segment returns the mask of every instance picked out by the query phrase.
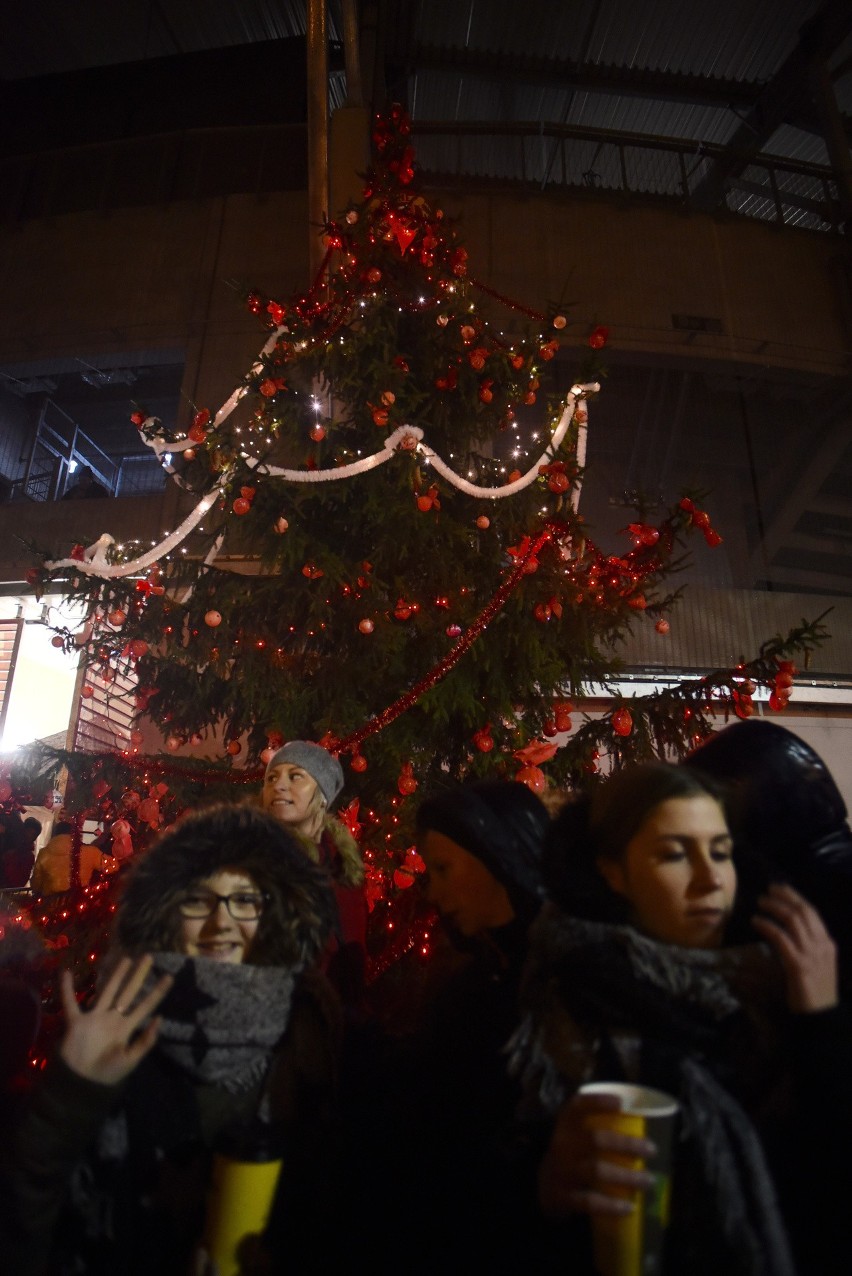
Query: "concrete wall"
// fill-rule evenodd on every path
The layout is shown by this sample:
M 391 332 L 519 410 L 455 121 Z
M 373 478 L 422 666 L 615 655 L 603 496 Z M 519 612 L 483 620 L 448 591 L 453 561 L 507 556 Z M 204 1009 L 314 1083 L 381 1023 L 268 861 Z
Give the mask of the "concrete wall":
M 567 338 L 581 345 L 594 323 L 609 325 L 612 346 L 627 350 L 728 360 L 831 376 L 846 374 L 850 365 L 849 275 L 840 240 L 810 232 L 782 231 L 763 223 L 689 215 L 643 205 L 629 208 L 603 201 L 574 201 L 560 195 L 429 194 L 434 205 L 463 217 L 462 232 L 470 253 L 471 275 L 533 308 L 561 300 L 570 321 Z M 0 229 L 0 363 L 109 351 L 182 346 L 188 351 L 185 391 L 193 402 L 210 404 L 226 396 L 261 342 L 256 321 L 241 307 L 234 287 L 258 287 L 284 296 L 307 284 L 306 196 L 300 191 L 260 197 L 245 195 L 122 210 L 110 214 L 80 213 Z M 676 331 L 671 324 L 674 313 L 721 320 L 722 335 Z

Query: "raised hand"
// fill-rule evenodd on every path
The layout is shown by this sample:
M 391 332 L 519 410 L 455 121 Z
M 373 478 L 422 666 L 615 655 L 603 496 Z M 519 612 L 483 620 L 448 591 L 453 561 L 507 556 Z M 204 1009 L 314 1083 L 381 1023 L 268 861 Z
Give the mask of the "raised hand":
M 830 1008 L 838 1004 L 837 954 L 835 945 L 815 908 L 788 884 L 773 884 L 758 901 L 759 912 L 752 920 L 755 930 L 767 941 L 777 954 L 784 968 L 788 1006 L 793 1012 L 804 1013 Z
M 634 1206 L 626 1196 L 612 1195 L 613 1189 L 631 1192 L 653 1186 L 653 1175 L 641 1169 L 632 1168 L 613 1159 L 640 1160 L 653 1155 L 656 1149 L 648 1140 L 610 1130 L 590 1128 L 586 1120 L 592 1114 L 620 1111 L 618 1096 L 603 1094 L 576 1094 L 560 1112 L 550 1144 L 540 1167 L 538 1176 L 539 1204 L 546 1215 L 557 1217 L 573 1212 L 622 1215 L 632 1213 Z
M 70 972 L 63 972 L 61 983 L 62 1001 L 67 1027 L 58 1053 L 69 1068 L 83 1078 L 104 1085 L 114 1085 L 123 1081 L 141 1061 L 154 1044 L 159 1028 L 158 1018 L 145 1023 L 163 999 L 172 983 L 172 977 L 165 974 L 141 1000 L 137 999 L 153 962 L 149 955 L 134 962 L 126 957 L 119 962 L 89 1011 L 82 1010 L 77 1001 Z

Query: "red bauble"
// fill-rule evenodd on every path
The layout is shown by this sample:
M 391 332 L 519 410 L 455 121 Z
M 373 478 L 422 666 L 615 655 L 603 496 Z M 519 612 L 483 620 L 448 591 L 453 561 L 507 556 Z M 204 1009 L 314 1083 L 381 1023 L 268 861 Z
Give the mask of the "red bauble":
M 209 610 L 204 617 L 205 624 L 211 627 L 216 627 L 221 624 L 222 618 L 221 613 L 215 610 Z
M 570 481 L 567 475 L 563 473 L 553 473 L 548 480 L 548 486 L 551 491 L 558 494 L 564 493 L 570 487 Z
M 310 436 L 313 441 L 317 442 L 321 441 L 325 438 L 326 434 L 325 428 L 319 424 L 314 425 L 310 431 Z
M 144 423 L 146 419 L 145 414 L 139 411 L 136 411 L 131 414 L 130 419 L 132 423 L 138 427 L 141 427 Z
M 127 618 L 127 614 L 121 608 L 116 608 L 109 613 L 107 618 L 108 618 L 109 623 L 115 627 L 119 627 L 124 624 Z
M 544 773 L 538 766 L 527 766 L 520 769 L 515 775 L 515 780 L 526 785 L 535 793 L 541 793 L 545 791 L 547 787 L 547 781 Z
M 546 603 L 538 603 L 534 609 L 534 615 L 537 620 L 542 623 L 545 623 L 550 620 L 552 614 L 551 607 Z
M 661 617 L 655 624 L 655 628 L 658 633 L 662 635 L 667 635 L 670 631 L 670 624 L 666 619 Z
M 548 720 L 543 723 L 542 732 L 548 738 L 555 736 L 558 732 L 558 728 L 555 720 Z
M 281 516 L 276 521 L 274 525 L 275 533 L 282 534 L 286 533 L 289 528 L 289 522 L 285 517 Z
M 233 739 L 227 742 L 226 749 L 227 753 L 232 756 L 235 756 L 239 754 L 241 750 L 241 745 L 240 741 L 236 739 Z
M 133 639 L 129 645 L 130 656 L 134 659 L 139 659 L 147 654 L 149 647 L 147 642 L 142 639 Z
M 367 635 L 372 634 L 375 628 L 374 623 L 370 618 L 364 618 L 359 623 L 358 627 L 361 633 Z
M 91 698 L 94 694 L 94 689 L 88 685 L 84 685 L 81 691 L 81 696 L 86 699 Z
M 241 516 L 247 514 L 251 508 L 251 501 L 242 496 L 235 499 L 232 507 L 234 513 Z
M 594 349 L 599 349 L 606 345 L 609 333 L 609 329 L 604 326 L 596 326 L 589 336 L 588 341 L 589 346 Z
M 491 733 L 491 726 L 487 725 L 476 732 L 472 738 L 478 750 L 484 752 L 489 752 L 493 750 L 494 746 L 494 742 Z
M 359 773 L 364 772 L 367 768 L 368 764 L 366 758 L 360 754 L 354 754 L 350 762 L 351 769 Z
M 210 421 L 211 415 L 209 410 L 205 408 L 196 413 L 193 419 L 192 424 L 193 428 L 204 429 Z
M 397 782 L 397 786 L 401 795 L 406 796 L 410 795 L 416 791 L 418 783 L 413 774 L 413 763 L 407 762 L 403 766 Z
M 51 640 L 51 645 L 56 648 L 63 648 L 65 640 L 61 637 L 63 636 L 56 634 Z
M 630 735 L 633 729 L 633 720 L 630 711 L 623 707 L 614 711 L 612 715 L 612 724 L 614 732 L 621 737 L 626 737 Z
M 187 432 L 187 438 L 192 442 L 200 444 L 204 442 L 207 436 L 204 429 L 193 424 Z
M 486 530 L 490 525 L 490 520 L 486 515 L 481 515 L 476 520 L 476 526 L 481 530 Z

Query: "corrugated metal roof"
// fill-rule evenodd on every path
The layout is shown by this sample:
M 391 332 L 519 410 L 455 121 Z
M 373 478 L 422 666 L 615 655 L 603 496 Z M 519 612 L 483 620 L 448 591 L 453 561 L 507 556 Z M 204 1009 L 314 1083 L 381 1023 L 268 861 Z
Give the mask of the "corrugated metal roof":
M 415 121 L 529 125 L 529 137 L 486 135 L 419 139 L 422 166 L 436 173 L 536 183 L 589 184 L 621 189 L 627 172 L 633 191 L 676 197 L 682 195 L 682 166 L 677 156 L 632 146 L 626 159 L 602 139 L 574 137 L 570 148 L 553 138 L 535 138 L 555 126 L 717 146 L 743 143 L 743 126 L 759 94 L 796 51 L 802 26 L 827 12 L 837 36 L 827 54 L 831 65 L 843 67 L 852 49 L 852 19 L 844 26 L 842 0 L 581 0 L 395 0 L 380 10 L 379 57 L 383 54 L 394 93 L 404 97 Z M 0 56 L 0 77 L 11 80 L 300 36 L 306 29 L 306 0 L 121 0 L 91 0 L 72 6 L 65 0 L 8 0 L 3 12 L 8 36 Z M 808 120 L 791 116 L 770 121 L 758 149 L 800 164 L 828 165 L 816 109 Z M 759 216 L 778 216 L 766 177 L 763 192 L 729 190 L 727 207 Z M 784 221 L 824 228 L 830 222 L 800 202 L 826 199 L 817 178 L 784 213 Z M 852 71 L 846 67 L 833 81 L 839 109 L 852 111 Z M 329 39 L 342 40 L 342 0 L 327 4 Z M 682 159 L 692 173 L 691 187 L 710 172 L 710 162 L 692 159 L 688 146 Z M 333 108 L 343 103 L 346 89 L 339 75 L 329 88 Z M 789 174 L 776 177 L 776 189 L 793 191 Z

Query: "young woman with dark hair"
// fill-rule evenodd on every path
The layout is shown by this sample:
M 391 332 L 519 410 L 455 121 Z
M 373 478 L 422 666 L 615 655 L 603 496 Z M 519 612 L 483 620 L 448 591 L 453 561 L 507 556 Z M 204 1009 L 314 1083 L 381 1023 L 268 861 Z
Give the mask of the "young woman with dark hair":
M 576 1093 L 585 1081 L 635 1081 L 675 1095 L 682 1111 L 666 1272 L 788 1276 L 796 1270 L 826 1274 L 845 1270 L 841 1204 L 850 1187 L 846 1160 L 852 1123 L 847 1081 L 852 1054 L 848 1024 L 838 996 L 835 946 L 814 909 L 789 885 L 763 881 L 735 847 L 717 787 L 697 771 L 653 762 L 615 773 L 591 797 L 565 809 L 554 822 L 545 859 L 551 891 L 559 906 L 546 910 L 534 930 L 524 992 L 526 1017 L 513 1045 L 513 1069 L 524 1081 L 531 1110 L 550 1115 L 554 1131 L 538 1175 L 542 1207 L 554 1218 L 625 1211 L 626 1203 L 610 1194 L 613 1183 L 640 1189 L 648 1183 L 643 1171 L 612 1164 L 612 1152 L 643 1157 L 643 1144 L 588 1128 L 587 1116 L 607 1101 Z M 573 1226 L 563 1239 L 576 1245 L 578 1230 Z

